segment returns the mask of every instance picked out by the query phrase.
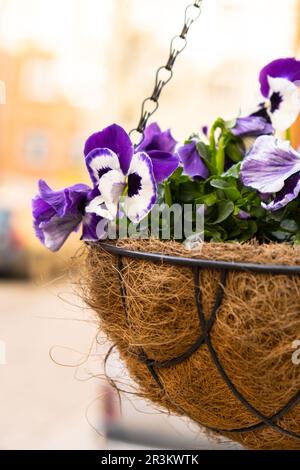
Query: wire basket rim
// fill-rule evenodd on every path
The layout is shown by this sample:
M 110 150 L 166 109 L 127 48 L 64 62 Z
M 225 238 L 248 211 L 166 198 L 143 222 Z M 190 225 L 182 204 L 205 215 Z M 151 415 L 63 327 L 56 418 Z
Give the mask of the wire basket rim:
M 257 263 L 211 260 L 200 258 L 192 258 L 175 255 L 168 255 L 163 253 L 132 250 L 104 242 L 90 242 L 89 245 L 99 247 L 111 254 L 134 259 L 144 260 L 188 267 L 200 267 L 208 269 L 212 269 L 234 271 L 254 272 L 258 273 L 273 274 L 300 275 L 300 265 L 287 265 L 275 264 Z

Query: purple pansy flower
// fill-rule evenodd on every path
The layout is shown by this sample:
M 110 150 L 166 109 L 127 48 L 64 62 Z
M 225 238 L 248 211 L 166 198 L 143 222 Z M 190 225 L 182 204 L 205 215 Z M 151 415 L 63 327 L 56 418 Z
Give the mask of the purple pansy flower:
M 300 154 L 292 148 L 289 142 L 269 136 L 261 136 L 256 141 L 250 152 L 242 163 L 241 168 L 241 177 L 244 184 L 255 189 L 264 194 L 275 195 L 269 203 L 263 201 L 262 206 L 266 209 L 272 211 L 278 210 L 285 206 L 299 195 L 300 191 Z
M 150 152 L 155 151 L 160 151 L 172 153 L 174 151 L 177 141 L 172 137 L 170 129 L 163 132 L 161 130 L 157 123 L 154 122 L 147 126 L 144 132 L 144 137 L 141 143 L 137 146 L 136 151 L 145 151 L 150 157 Z
M 260 104 L 259 109 L 254 115 L 262 116 L 271 122 L 274 128 L 281 131 L 285 130 L 293 124 L 297 117 L 300 111 L 300 92 L 296 83 L 300 80 L 300 62 L 293 58 L 285 58 L 276 60 L 270 63 L 261 70 L 259 79 L 261 87 L 261 92 L 265 100 L 264 102 Z
M 209 129 L 207 125 L 201 127 L 203 128 L 201 129 L 202 133 L 205 137 L 208 137 Z
M 239 219 L 243 220 L 247 220 L 252 216 L 248 213 L 250 212 L 245 211 L 240 209 L 238 212 L 238 215 L 237 215 Z
M 136 147 L 136 152 L 146 152 L 151 159 L 152 162 L 154 175 L 156 182 L 160 183 L 173 173 L 179 165 L 179 161 L 178 158 L 174 152 L 177 142 L 171 134 L 170 129 L 162 132 L 157 123 L 153 123 L 146 127 L 144 134 L 144 140 Z
M 83 218 L 84 205 L 90 188 L 83 184 L 77 184 L 59 191 L 53 191 L 43 180 L 39 180 L 39 194 L 32 200 L 32 209 L 34 221 L 34 226 L 36 234 L 40 241 L 48 248 L 53 251 L 57 251 L 63 244 L 72 231 L 77 231 Z
M 197 149 L 197 143 L 194 139 L 193 141 L 182 146 L 177 149 L 178 154 L 183 166 L 184 173 L 188 175 L 192 178 L 196 178 L 207 179 L 209 175 L 209 172 L 202 158 Z
M 178 157 L 166 151 L 154 150 L 143 151 L 139 150 L 135 152 L 129 136 L 122 127 L 114 124 L 91 136 L 87 141 L 85 147 L 86 164 L 94 185 L 98 187 L 100 195 L 93 199 L 86 208 L 86 213 L 93 213 L 110 220 L 115 219 L 118 213 L 120 196 L 124 196 L 123 211 L 132 222 L 137 223 L 147 215 L 155 203 L 157 196 L 157 188 L 156 183 L 160 183 L 170 176 L 178 166 L 179 162 Z M 151 144 L 150 134 L 155 134 L 149 131 L 148 148 Z M 165 146 L 166 142 L 163 137 L 161 141 Z M 155 139 L 159 140 L 158 134 Z
M 265 118 L 258 116 L 249 116 L 243 117 L 237 119 L 235 124 L 231 131 L 234 136 L 242 138 L 251 137 L 257 137 L 263 135 L 268 135 L 272 134 L 274 130 L 272 126 Z

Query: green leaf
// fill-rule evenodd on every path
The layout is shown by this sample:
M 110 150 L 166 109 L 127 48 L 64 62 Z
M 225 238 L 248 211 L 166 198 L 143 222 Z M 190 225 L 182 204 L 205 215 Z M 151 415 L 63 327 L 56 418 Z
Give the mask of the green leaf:
M 226 232 L 220 227 L 221 230 L 220 231 L 212 227 L 207 227 L 209 228 L 205 228 L 204 232 L 204 236 L 206 240 L 209 239 L 214 242 L 221 242 L 226 240 Z
M 265 216 L 266 212 L 266 211 L 263 207 L 259 206 L 258 207 L 254 207 L 250 208 L 250 215 L 259 219 L 263 218 Z
M 210 161 L 210 155 L 209 146 L 204 143 L 204 142 L 200 140 L 197 144 L 196 147 L 198 152 L 203 159 L 207 161 Z
M 294 243 L 298 245 L 299 243 L 300 245 L 300 231 L 298 231 L 294 237 L 293 239 Z
M 218 214 L 217 219 L 213 222 L 212 222 L 214 225 L 222 223 L 225 220 L 233 213 L 234 209 L 234 203 L 231 201 L 220 201 L 222 202 L 218 203 Z
M 204 204 L 208 207 L 210 207 L 216 204 L 218 200 L 217 192 L 212 192 L 212 193 L 202 196 L 195 201 L 196 204 Z
M 229 143 L 226 147 L 226 154 L 230 159 L 231 160 L 236 163 L 240 162 L 243 158 L 243 155 L 238 145 L 232 142 L 233 143 Z
M 224 192 L 227 198 L 232 201 L 234 202 L 238 200 L 240 197 L 240 193 L 238 189 L 234 187 L 229 187 L 231 188 L 224 189 Z
M 283 210 L 278 210 L 280 211 L 272 212 L 268 212 L 267 215 L 267 220 L 273 220 L 277 222 L 281 222 L 284 213 Z
M 296 220 L 288 219 L 284 219 L 280 224 L 281 229 L 282 229 L 288 232 L 292 233 L 296 233 L 298 230 L 298 224 L 294 221 Z
M 170 184 L 167 180 L 164 184 L 164 188 L 165 192 L 164 197 L 165 202 L 168 206 L 172 206 L 173 201 L 172 200 L 172 196 L 170 186 Z
M 251 220 L 249 221 L 248 222 L 248 228 L 245 230 L 243 230 L 242 235 L 239 239 L 240 242 L 245 242 L 251 239 L 256 233 L 258 229 L 256 222 Z
M 207 167 L 211 175 L 212 175 L 216 174 L 216 170 L 215 166 L 211 163 L 211 154 L 209 146 L 208 146 L 204 143 L 201 141 L 199 141 L 196 147 L 199 153 L 200 156 L 201 154 L 202 159 Z
M 210 181 L 210 185 L 215 188 L 220 189 L 230 188 L 230 185 L 226 180 L 222 179 L 213 179 Z
M 201 195 L 201 194 L 199 190 L 199 184 L 196 182 L 190 181 L 180 185 L 179 195 L 182 202 L 192 202 L 196 199 L 198 199 Z
M 181 184 L 185 182 L 191 181 L 191 179 L 188 175 L 184 175 L 183 173 L 183 169 L 184 168 L 180 167 L 175 170 L 175 172 L 169 177 L 168 181 L 169 181 L 173 183 Z
M 240 172 L 240 170 L 241 162 L 240 162 L 236 164 L 231 166 L 227 171 L 228 172 L 223 173 L 222 177 L 232 177 L 236 179 L 239 178 Z
M 289 239 L 290 236 L 291 235 L 286 232 L 285 232 L 278 230 L 279 231 L 275 231 L 271 232 L 272 235 L 276 240 L 281 242 L 286 241 Z
M 210 183 L 211 186 L 216 188 L 218 189 L 222 189 L 226 197 L 230 200 L 235 201 L 239 199 L 240 198 L 240 194 L 239 190 L 235 187 L 236 183 L 235 181 L 233 182 L 229 182 L 224 179 L 212 179 Z

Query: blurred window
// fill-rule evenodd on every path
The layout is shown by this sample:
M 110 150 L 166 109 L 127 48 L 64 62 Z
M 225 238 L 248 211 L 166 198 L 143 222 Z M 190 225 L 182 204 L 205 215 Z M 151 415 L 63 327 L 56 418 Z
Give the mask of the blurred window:
M 24 154 L 26 163 L 30 166 L 33 167 L 41 166 L 46 160 L 48 156 L 49 152 L 49 136 L 47 132 L 42 130 L 32 130 L 27 132 L 25 136 L 24 147 Z
M 47 59 L 31 59 L 24 63 L 20 76 L 21 82 L 20 84 L 23 97 L 30 101 L 44 103 L 51 103 L 57 99 L 57 85 L 54 61 Z

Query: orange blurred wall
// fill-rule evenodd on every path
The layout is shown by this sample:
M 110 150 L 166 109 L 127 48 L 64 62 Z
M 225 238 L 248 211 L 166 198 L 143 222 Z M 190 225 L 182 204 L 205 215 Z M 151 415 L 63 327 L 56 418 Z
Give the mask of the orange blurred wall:
M 54 61 L 50 54 L 30 47 L 23 51 L 12 54 L 0 50 L 0 70 L 1 80 L 6 84 L 6 104 L 0 107 L 0 175 L 14 175 L 38 178 L 42 174 L 45 178 L 69 172 L 76 163 L 71 159 L 79 130 L 78 119 L 78 111 L 61 96 L 56 86 Z

